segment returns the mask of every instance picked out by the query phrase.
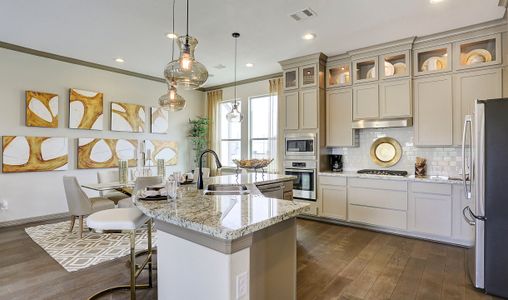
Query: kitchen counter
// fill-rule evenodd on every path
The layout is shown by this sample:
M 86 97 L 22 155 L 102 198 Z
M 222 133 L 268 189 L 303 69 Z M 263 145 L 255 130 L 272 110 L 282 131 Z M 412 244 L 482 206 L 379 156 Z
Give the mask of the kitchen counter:
M 363 174 L 359 174 L 355 171 L 334 172 L 328 171 L 318 172 L 318 176 L 333 176 L 340 177 L 363 178 L 375 179 L 396 180 L 404 181 L 421 182 L 441 183 L 456 184 L 462 184 L 462 182 L 459 178 L 455 179 L 451 179 L 445 176 L 433 176 L 417 177 L 414 175 L 403 176 L 387 175 Z
M 294 176 L 271 174 L 242 174 L 238 176 L 234 175 L 211 177 L 205 180 L 205 187 L 209 184 L 245 184 L 251 193 L 244 195 L 227 195 L 215 196 L 203 195 L 203 191 L 197 190 L 195 184 L 180 187 L 182 198 L 169 201 L 139 201 L 135 204 L 144 213 L 156 220 L 165 222 L 202 233 L 217 238 L 228 240 L 233 240 L 296 216 L 307 210 L 309 205 L 291 201 L 264 197 L 254 184 L 266 184 L 293 180 Z
M 167 201 L 136 201 L 137 208 L 155 220 L 158 252 L 158 298 L 163 299 L 219 299 L 224 300 L 243 299 L 296 299 L 296 216 L 308 210 L 308 204 L 266 197 L 262 195 L 256 185 L 275 183 L 293 180 L 293 176 L 270 174 L 243 174 L 213 177 L 204 180 L 205 188 L 210 184 L 245 184 L 250 192 L 246 195 L 204 195 L 203 190 L 197 190 L 196 184 L 179 187 L 180 199 Z

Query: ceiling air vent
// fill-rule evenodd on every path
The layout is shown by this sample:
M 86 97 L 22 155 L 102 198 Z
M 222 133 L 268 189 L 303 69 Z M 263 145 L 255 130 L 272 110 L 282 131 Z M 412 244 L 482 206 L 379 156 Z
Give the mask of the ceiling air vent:
M 298 11 L 294 13 L 290 14 L 290 17 L 296 21 L 302 21 L 312 17 L 316 16 L 316 13 L 310 8 L 305 8 L 304 10 Z

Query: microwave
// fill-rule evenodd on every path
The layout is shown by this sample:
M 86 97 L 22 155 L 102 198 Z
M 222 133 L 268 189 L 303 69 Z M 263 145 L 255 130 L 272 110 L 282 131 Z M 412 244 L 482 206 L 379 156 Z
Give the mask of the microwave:
M 315 134 L 310 133 L 306 134 L 290 134 L 286 135 L 285 140 L 285 154 L 286 158 L 296 158 L 296 159 L 300 158 L 311 159 L 315 158 L 316 154 L 316 138 Z

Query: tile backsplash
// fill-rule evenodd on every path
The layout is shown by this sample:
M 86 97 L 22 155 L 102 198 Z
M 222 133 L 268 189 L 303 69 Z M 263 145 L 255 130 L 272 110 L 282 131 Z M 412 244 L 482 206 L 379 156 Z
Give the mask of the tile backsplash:
M 347 171 L 355 171 L 359 169 L 378 169 L 382 168 L 374 163 L 370 158 L 370 148 L 372 144 L 377 138 L 384 137 L 391 137 L 395 139 L 400 143 L 403 153 L 400 161 L 395 165 L 386 169 L 401 170 L 408 171 L 409 174 L 414 174 L 414 164 L 417 156 L 422 157 L 427 159 L 427 175 L 440 175 L 453 177 L 457 177 L 461 172 L 461 151 L 460 147 L 431 148 L 432 147 L 415 147 L 413 143 L 413 128 L 395 128 L 363 129 L 359 130 L 358 139 L 359 147 L 347 148 L 333 148 L 327 150 L 329 154 L 343 154 L 343 168 Z

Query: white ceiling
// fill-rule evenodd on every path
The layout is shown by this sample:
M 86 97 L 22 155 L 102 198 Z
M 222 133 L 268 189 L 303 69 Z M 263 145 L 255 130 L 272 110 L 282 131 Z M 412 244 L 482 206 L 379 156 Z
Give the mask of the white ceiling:
M 277 61 L 321 51 L 327 55 L 339 54 L 345 51 L 416 35 L 421 36 L 504 17 L 504 9 L 497 6 L 498 0 L 446 0 L 437 4 L 430 4 L 428 0 L 209 0 L 190 0 L 190 33 L 200 41 L 195 55 L 214 76 L 209 78 L 206 87 L 233 81 L 233 59 L 234 43 L 231 32 L 240 31 L 238 80 L 280 72 Z M 160 77 L 165 65 L 171 58 L 170 41 L 164 34 L 171 31 L 171 0 L 0 0 L 0 41 L 11 43 L 39 50 Z M 317 13 L 317 17 L 301 22 L 294 21 L 288 15 L 309 6 Z M 185 0 L 177 0 L 176 32 L 184 34 L 185 14 Z M 305 41 L 300 38 L 306 32 L 314 32 L 318 37 L 312 41 Z M 126 60 L 122 65 L 114 61 L 118 56 Z M 255 63 L 255 68 L 245 68 L 247 62 Z M 221 70 L 213 67 L 222 64 L 227 67 Z

